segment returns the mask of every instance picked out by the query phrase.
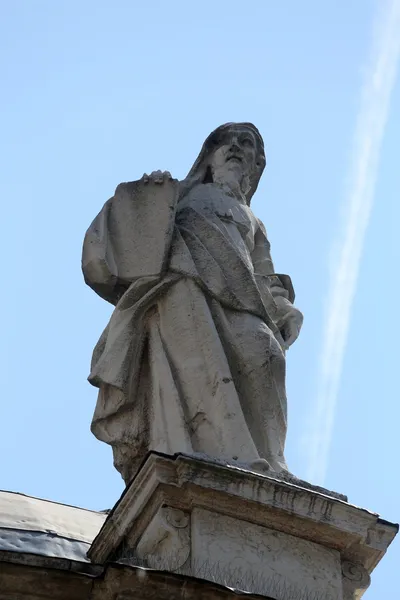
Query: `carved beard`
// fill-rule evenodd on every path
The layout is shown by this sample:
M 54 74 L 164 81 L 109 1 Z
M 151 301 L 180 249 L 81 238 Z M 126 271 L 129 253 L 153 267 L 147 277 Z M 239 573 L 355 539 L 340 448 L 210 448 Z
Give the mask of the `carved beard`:
M 245 196 L 249 191 L 251 186 L 250 182 L 250 178 L 246 171 L 244 174 L 242 169 L 240 173 L 240 177 L 236 176 L 237 170 L 230 168 L 228 162 L 222 169 L 214 170 L 210 164 L 207 168 L 203 183 L 215 183 L 228 188 L 235 193 L 239 192 Z

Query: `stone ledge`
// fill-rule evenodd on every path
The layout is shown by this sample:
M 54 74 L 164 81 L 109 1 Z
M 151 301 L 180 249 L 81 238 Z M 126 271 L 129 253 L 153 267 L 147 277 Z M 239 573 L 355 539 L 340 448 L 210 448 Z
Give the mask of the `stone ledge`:
M 248 592 L 274 595 L 271 590 L 288 589 L 295 594 L 335 600 L 348 600 L 361 597 L 370 582 L 370 574 L 385 552 L 398 530 L 398 526 L 383 520 L 376 514 L 324 493 L 267 475 L 257 474 L 238 467 L 187 455 L 168 456 L 152 452 L 148 457 L 109 515 L 87 554 L 91 561 L 102 564 L 111 560 L 202 577 L 233 587 L 245 585 Z M 287 597 L 278 593 L 278 600 Z
M 126 489 L 113 509 L 93 542 L 87 556 L 94 562 L 102 563 L 112 556 L 134 522 L 135 532 L 130 539 L 131 543 L 137 542 L 159 508 L 165 503 L 181 510 L 190 510 L 194 507 L 216 510 L 234 518 L 240 513 L 248 521 L 338 550 L 344 560 L 359 563 L 370 573 L 382 557 L 398 530 L 398 526 L 379 518 L 377 514 L 324 494 L 267 476 L 260 475 L 237 468 L 182 455 L 170 457 L 152 452 L 147 458 L 137 475 Z
M 348 503 L 348 497 L 344 494 L 330 490 L 320 486 L 315 485 L 304 480 L 298 478 L 290 472 L 283 472 L 276 474 L 271 471 L 270 473 L 266 472 L 261 474 L 275 480 L 293 484 L 297 486 L 329 496 L 343 501 Z M 259 476 L 261 472 L 251 471 L 246 465 L 242 465 L 238 462 L 230 462 L 212 458 L 200 453 L 197 453 L 190 455 L 183 453 L 177 453 L 174 457 L 182 456 L 190 459 L 194 458 L 205 462 L 208 464 L 212 463 L 246 472 L 251 472 Z

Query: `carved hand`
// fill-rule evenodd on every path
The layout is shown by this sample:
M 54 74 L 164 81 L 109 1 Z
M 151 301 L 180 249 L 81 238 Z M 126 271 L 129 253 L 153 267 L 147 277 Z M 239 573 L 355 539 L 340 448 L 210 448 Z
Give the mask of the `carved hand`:
M 152 182 L 157 184 L 161 184 L 165 182 L 165 181 L 172 180 L 172 177 L 169 171 L 165 171 L 163 172 L 160 170 L 156 170 L 158 171 L 153 171 L 150 175 L 144 174 L 142 178 L 143 182 L 146 184 L 150 182 Z
M 289 348 L 296 340 L 299 335 L 302 326 L 303 320 L 303 315 L 298 309 L 293 306 L 291 306 L 288 311 L 281 320 L 279 328 L 282 336 L 285 343 L 286 348 Z

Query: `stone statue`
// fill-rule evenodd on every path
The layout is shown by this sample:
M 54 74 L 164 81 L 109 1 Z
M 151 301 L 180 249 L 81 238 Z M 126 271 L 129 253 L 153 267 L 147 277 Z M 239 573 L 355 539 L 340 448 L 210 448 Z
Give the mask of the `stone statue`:
M 82 266 L 86 283 L 100 296 L 116 306 L 110 320 L 94 350 L 89 381 L 100 390 L 91 428 L 95 436 L 113 447 L 115 466 L 128 484 L 149 449 L 166 453 L 201 454 L 258 471 L 287 472 L 284 451 L 287 422 L 287 405 L 285 389 L 285 350 L 297 339 L 302 323 L 302 314 L 293 306 L 294 292 L 289 276 L 275 274 L 265 228 L 250 210 L 250 203 L 265 166 L 264 144 L 259 131 L 250 123 L 229 124 L 220 127 L 210 134 L 186 179 L 178 183 L 168 172 L 156 171 L 138 181 L 120 184 L 89 228 L 84 241 Z

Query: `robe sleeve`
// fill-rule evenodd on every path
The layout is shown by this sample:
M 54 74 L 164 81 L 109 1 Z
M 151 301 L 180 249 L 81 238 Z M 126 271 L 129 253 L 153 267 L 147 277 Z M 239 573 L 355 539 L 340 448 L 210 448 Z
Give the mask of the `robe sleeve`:
M 82 259 L 82 268 L 85 281 L 98 295 L 115 305 L 123 294 L 135 280 L 144 276 L 161 277 L 165 270 L 173 231 L 179 183 L 175 180 L 165 181 L 162 185 L 151 182 L 145 184 L 141 181 L 119 184 L 113 197 L 108 201 L 89 227 L 84 239 Z
M 295 297 L 295 293 L 290 276 L 282 274 L 275 273 L 270 251 L 270 243 L 267 237 L 263 223 L 259 221 L 259 226 L 256 231 L 254 241 L 255 245 L 252 254 L 252 259 L 256 280 L 262 280 L 263 284 L 267 286 L 275 302 L 275 309 L 273 312 L 273 318 L 275 323 L 279 324 L 293 304 Z

